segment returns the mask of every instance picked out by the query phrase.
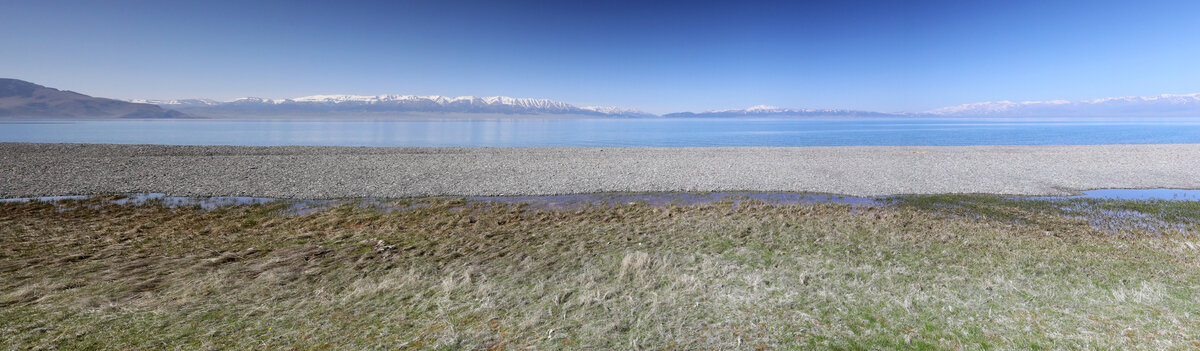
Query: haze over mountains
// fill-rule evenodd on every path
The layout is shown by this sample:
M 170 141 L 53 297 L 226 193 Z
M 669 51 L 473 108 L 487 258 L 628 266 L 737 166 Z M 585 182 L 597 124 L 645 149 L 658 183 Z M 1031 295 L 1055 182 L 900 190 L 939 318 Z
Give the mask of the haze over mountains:
M 925 112 L 930 115 L 951 116 L 1022 117 L 1137 117 L 1147 116 L 1151 117 L 1200 116 L 1200 93 L 1174 95 L 1170 94 L 1143 97 L 1139 96 L 1116 97 L 1076 101 L 1061 100 L 1012 102 L 1006 101 L 975 103 L 941 108 Z
M 670 113 L 662 116 L 665 117 L 759 117 L 782 116 L 807 117 L 829 116 L 830 117 L 886 117 L 909 116 L 909 114 L 897 113 L 888 113 L 869 111 L 834 109 L 799 109 L 783 108 L 765 105 L 758 105 L 744 109 L 727 109 L 706 111 L 697 113 L 689 112 Z
M 551 114 L 618 117 L 652 117 L 657 116 L 630 108 L 588 106 L 582 107 L 546 99 L 498 97 L 456 97 L 401 95 L 317 95 L 290 99 L 243 98 L 225 102 L 203 99 L 159 101 L 153 100 L 131 100 L 137 102 L 154 104 L 199 115 L 280 115 L 318 115 L 332 113 L 370 113 L 381 114 L 405 112 L 524 114 Z M 1062 100 L 1013 102 L 1009 101 L 984 102 L 945 107 L 917 113 L 868 111 L 862 110 L 789 108 L 761 105 L 743 109 L 726 109 L 697 112 L 680 112 L 664 114 L 660 117 L 940 117 L 1165 117 L 1200 116 L 1200 92 L 1196 94 L 1122 97 L 1075 101 Z
M 318 95 L 287 99 L 243 98 L 227 101 L 206 99 L 164 100 L 134 100 L 124 101 L 94 97 L 14 79 L 0 79 L 0 117 L 87 117 L 110 118 L 247 117 L 289 117 L 400 116 L 421 115 L 426 116 L 535 115 L 613 117 L 656 117 L 656 115 L 629 108 L 593 106 L 577 106 L 549 99 L 465 96 L 459 97 L 404 95 Z M 741 109 L 725 109 L 700 112 L 665 113 L 663 117 L 990 117 L 1200 117 L 1200 93 L 1191 94 L 1119 97 L 1076 101 L 1061 100 L 1012 102 L 1004 101 L 975 103 L 940 108 L 918 113 L 894 113 L 858 110 L 786 108 L 762 105 Z
M 533 114 L 632 117 L 650 117 L 655 116 L 635 109 L 594 106 L 579 107 L 565 103 L 546 99 L 516 98 L 500 96 L 488 97 L 463 96 L 459 97 L 403 95 L 316 95 L 289 99 L 243 98 L 223 102 L 207 99 L 171 100 L 167 101 L 151 100 L 132 100 L 136 102 L 155 104 L 199 115 L 238 116 L 301 116 L 330 114 L 347 115 L 380 115 L 416 113 L 493 114 L 520 115 Z

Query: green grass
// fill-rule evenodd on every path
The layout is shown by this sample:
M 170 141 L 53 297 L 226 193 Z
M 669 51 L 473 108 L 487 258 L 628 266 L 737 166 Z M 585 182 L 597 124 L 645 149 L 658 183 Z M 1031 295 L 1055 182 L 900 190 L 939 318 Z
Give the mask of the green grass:
M 1200 202 L 1152 200 L 1143 201 L 1099 199 L 1041 200 L 978 195 L 955 195 L 909 196 L 894 197 L 891 202 L 902 207 L 953 216 L 1023 224 L 1053 232 L 1060 226 L 1075 227 L 1080 221 L 1113 235 L 1159 235 L 1163 232 L 1186 235 L 1200 232 Z
M 853 209 L 844 205 L 706 204 L 660 208 L 636 205 L 551 210 L 440 199 L 406 200 L 409 209 L 385 214 L 373 208 L 347 205 L 298 216 L 285 214 L 286 204 L 224 207 L 214 211 L 160 206 L 109 206 L 98 200 L 62 202 L 67 212 L 47 203 L 0 204 L 0 348 L 135 349 L 260 348 L 445 349 L 470 348 L 613 349 L 642 348 L 1027 349 L 1184 349 L 1200 347 L 1200 244 L 1194 236 L 1164 230 L 1148 235 L 1137 228 L 1118 233 L 1095 229 L 1091 219 L 1049 202 L 974 196 L 902 197 L 895 206 Z M 1095 203 L 1083 207 L 1147 212 L 1168 224 L 1195 223 L 1195 203 Z

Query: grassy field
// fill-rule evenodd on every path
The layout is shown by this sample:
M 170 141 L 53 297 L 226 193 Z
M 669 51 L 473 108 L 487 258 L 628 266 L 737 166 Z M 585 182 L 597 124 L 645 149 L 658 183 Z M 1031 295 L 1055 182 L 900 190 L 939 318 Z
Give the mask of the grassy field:
M 902 197 L 889 206 L 775 205 L 750 201 L 662 207 L 632 205 L 553 209 L 441 199 L 413 200 L 398 204 L 408 210 L 387 212 L 371 206 L 343 205 L 306 214 L 288 213 L 287 203 L 225 207 L 209 211 L 149 204 L 138 206 L 109 205 L 103 200 L 0 204 L 0 343 L 3 349 L 261 349 L 266 348 L 333 349 L 636 349 L 785 349 L 808 348 L 861 349 L 1195 349 L 1200 345 L 1200 206 L 1196 202 L 1027 201 L 977 196 Z

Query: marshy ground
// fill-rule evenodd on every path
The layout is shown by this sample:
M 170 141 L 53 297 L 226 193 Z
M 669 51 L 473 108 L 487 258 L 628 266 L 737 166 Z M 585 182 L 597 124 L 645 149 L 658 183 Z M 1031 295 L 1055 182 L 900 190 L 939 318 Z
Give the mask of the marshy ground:
M 812 347 L 850 349 L 1064 348 L 1181 349 L 1200 347 L 1200 201 L 1018 200 L 984 196 L 925 196 L 894 199 L 885 205 L 771 204 L 755 200 L 659 206 L 636 204 L 553 208 L 447 199 L 397 201 L 395 211 L 349 203 L 297 214 L 287 202 L 217 207 L 171 207 L 152 201 L 139 205 L 116 205 L 108 198 L 0 204 L 0 347 L 7 349 L 50 348 L 176 349 L 223 348 L 415 348 L 575 349 L 694 348 L 784 349 Z

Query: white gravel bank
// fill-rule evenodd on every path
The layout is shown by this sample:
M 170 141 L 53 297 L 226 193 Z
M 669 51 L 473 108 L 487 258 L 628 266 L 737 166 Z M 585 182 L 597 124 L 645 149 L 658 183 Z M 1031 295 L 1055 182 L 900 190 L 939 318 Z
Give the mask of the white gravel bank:
M 399 197 L 446 195 L 536 195 L 614 192 L 721 191 L 813 192 L 865 196 L 942 193 L 983 193 L 1021 195 L 1067 195 L 1079 190 L 1106 188 L 1200 188 L 1200 144 L 1166 145 L 905 147 L 756 147 L 734 148 L 394 148 L 177 146 L 0 143 L 0 197 L 156 192 L 182 196 L 254 196 L 288 198 Z

